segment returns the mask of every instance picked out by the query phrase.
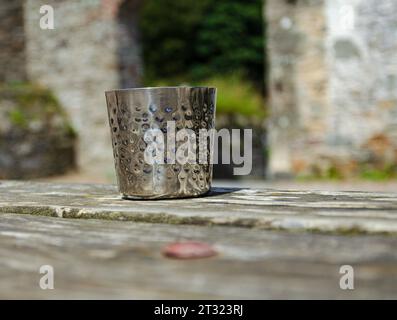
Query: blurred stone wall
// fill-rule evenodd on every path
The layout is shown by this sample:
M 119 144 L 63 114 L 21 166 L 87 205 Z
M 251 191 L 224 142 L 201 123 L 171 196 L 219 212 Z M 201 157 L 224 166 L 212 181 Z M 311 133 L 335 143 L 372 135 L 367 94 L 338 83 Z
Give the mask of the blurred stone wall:
M 14 5 L 14 11 L 8 15 L 14 22 L 0 22 L 0 43 L 3 47 L 4 37 L 13 38 L 13 33 L 18 33 L 17 42 L 8 52 L 0 52 L 0 66 L 15 61 L 15 66 L 9 73 L 16 74 L 13 70 L 18 70 L 16 80 L 23 80 L 25 73 L 28 80 L 39 83 L 51 89 L 68 112 L 79 136 L 77 161 L 79 166 L 83 171 L 107 177 L 113 176 L 114 169 L 104 91 L 115 88 L 136 86 L 139 82 L 142 66 L 139 53 L 138 36 L 135 24 L 139 1 L 135 0 L 48 0 L 44 2 L 40 0 L 11 1 L 0 0 L 0 11 L 4 14 L 4 7 Z M 54 9 L 55 30 L 41 30 L 39 23 L 41 16 L 39 9 L 42 4 L 51 5 Z M 17 45 L 23 29 L 23 45 L 21 51 Z
M 287 175 L 294 174 L 309 175 L 335 171 L 344 176 L 355 175 L 364 167 L 372 167 L 380 170 L 397 162 L 397 1 L 391 0 L 268 0 L 266 9 L 270 74 L 271 119 L 269 125 L 270 155 L 269 172 L 274 175 Z
M 24 80 L 26 79 L 25 48 L 26 41 L 25 40 L 24 25 L 23 21 L 24 17 L 23 4 L 24 0 L 17 0 L 11 1 L 1 0 L 0 3 L 0 81 L 7 81 Z
M 40 15 L 38 10 L 43 1 L 37 0 L 27 0 L 25 11 L 27 39 L 27 57 L 29 78 L 44 84 L 54 90 L 62 103 L 69 112 L 79 135 L 78 160 L 78 166 L 85 171 L 107 176 L 113 174 L 113 155 L 111 147 L 104 92 L 110 89 L 137 85 L 141 72 L 141 63 L 139 55 L 139 48 L 134 28 L 135 7 L 131 5 L 126 7 L 125 2 L 132 3 L 137 1 L 101 0 L 90 0 L 80 1 L 76 0 L 46 1 L 46 4 L 52 5 L 55 11 L 55 30 L 41 30 L 38 23 Z M 123 14 L 130 17 L 129 31 L 119 15 L 119 9 L 122 5 L 124 10 Z

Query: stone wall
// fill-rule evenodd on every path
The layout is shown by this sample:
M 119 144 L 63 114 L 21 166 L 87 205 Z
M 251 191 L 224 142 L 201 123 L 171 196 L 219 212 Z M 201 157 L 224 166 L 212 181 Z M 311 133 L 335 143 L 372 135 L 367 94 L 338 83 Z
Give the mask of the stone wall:
M 115 88 L 137 86 L 141 72 L 141 66 L 136 31 L 134 27 L 135 1 L 103 0 L 76 1 L 76 0 L 49 1 L 45 2 L 53 6 L 55 13 L 55 30 L 40 30 L 38 21 L 40 17 L 39 10 L 42 0 L 26 0 L 25 14 L 27 41 L 27 70 L 30 78 L 51 88 L 57 95 L 62 103 L 69 112 L 79 135 L 78 161 L 79 167 L 86 171 L 107 176 L 113 175 L 113 162 L 106 109 L 104 91 Z M 119 18 L 121 6 L 125 15 L 131 14 L 127 31 L 125 20 Z
M 269 125 L 270 141 L 270 173 L 274 175 L 286 174 L 315 175 L 326 175 L 333 172 L 341 176 L 349 176 L 358 174 L 367 167 L 381 170 L 397 164 L 397 54 L 397 14 L 397 2 L 392 0 L 294 0 L 268 0 L 266 8 L 268 24 L 268 43 L 270 71 L 270 88 L 272 115 Z
M 0 179 L 24 179 L 37 178 L 63 174 L 75 167 L 75 133 L 64 110 L 50 91 L 35 85 L 21 84 L 14 83 L 10 85 L 0 84 Z
M 44 3 L 40 0 L 20 0 L 16 1 L 0 0 L 0 60 L 1 76 L 0 81 L 27 80 L 46 86 L 54 92 L 71 117 L 73 125 L 77 130 L 79 136 L 77 164 L 85 172 L 98 174 L 109 178 L 114 175 L 114 170 L 104 91 L 116 88 L 138 86 L 142 71 L 136 24 L 136 15 L 139 8 L 140 0 L 49 0 Z M 39 23 L 42 14 L 38 11 L 43 4 L 51 5 L 54 9 L 55 30 L 41 30 Z
M 26 59 L 25 50 L 25 38 L 23 18 L 24 17 L 23 6 L 23 0 L 6 1 L 2 0 L 0 3 L 0 81 L 9 81 L 7 82 L 25 80 L 26 78 L 25 57 Z

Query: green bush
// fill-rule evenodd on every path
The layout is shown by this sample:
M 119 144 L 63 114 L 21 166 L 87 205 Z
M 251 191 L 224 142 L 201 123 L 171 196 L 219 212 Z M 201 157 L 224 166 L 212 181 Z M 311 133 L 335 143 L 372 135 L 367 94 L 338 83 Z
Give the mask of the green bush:
M 235 72 L 237 71 L 243 74 L 246 78 L 250 80 L 259 88 L 263 88 L 264 74 L 264 27 L 262 11 L 263 9 L 263 0 L 218 0 L 212 2 L 203 18 L 196 44 L 197 53 L 199 58 L 199 63 L 193 67 L 193 73 L 200 77 L 207 77 L 215 74 Z
M 264 118 L 265 116 L 264 100 L 260 93 L 248 82 L 235 75 L 228 77 L 216 77 L 205 81 L 205 85 L 217 87 L 217 113 L 224 114 L 239 114 L 250 117 L 253 116 L 260 118 Z
M 195 86 L 209 86 L 217 88 L 217 105 L 216 110 L 217 114 L 234 114 L 247 116 L 249 117 L 254 116 L 260 120 L 266 117 L 266 112 L 264 99 L 251 83 L 245 80 L 238 74 L 233 75 L 214 77 L 200 81 L 190 82 L 183 82 L 175 80 L 160 80 L 152 83 L 153 86 L 176 86 L 180 85 Z
M 185 79 L 185 81 L 202 80 L 211 77 L 238 72 L 253 83 L 256 88 L 263 89 L 264 71 L 264 39 L 262 10 L 263 6 L 263 0 L 219 0 L 215 1 L 205 0 L 145 0 L 141 9 L 139 26 L 141 30 L 146 84 L 151 85 L 160 79 Z
M 143 2 L 140 14 L 139 25 L 141 36 L 145 69 L 145 77 L 147 82 L 155 81 L 159 79 L 174 78 L 181 76 L 185 76 L 198 58 L 194 46 L 205 9 L 210 1 L 206 0 L 147 0 Z
M 363 179 L 368 180 L 377 181 L 381 181 L 385 180 L 394 179 L 397 177 L 397 164 L 385 164 L 380 168 L 375 168 L 373 165 L 372 167 L 368 164 L 364 165 L 361 165 L 360 172 L 359 176 Z

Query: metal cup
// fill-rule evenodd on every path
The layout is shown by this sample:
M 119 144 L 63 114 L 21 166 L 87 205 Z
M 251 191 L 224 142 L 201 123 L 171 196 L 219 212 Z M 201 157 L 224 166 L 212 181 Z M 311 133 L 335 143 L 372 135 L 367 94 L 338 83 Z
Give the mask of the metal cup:
M 202 150 L 196 147 L 194 151 L 197 161 L 195 162 L 179 163 L 172 155 L 184 142 L 173 139 L 168 129 L 173 123 L 176 133 L 182 129 L 190 129 L 199 142 L 200 129 L 214 129 L 216 98 L 216 89 L 207 87 L 184 87 L 158 87 L 112 90 L 105 93 L 106 97 L 118 185 L 120 192 L 125 199 L 150 199 L 191 197 L 205 194 L 210 190 L 212 178 L 212 165 L 210 160 L 213 150 L 212 143 L 206 143 L 206 161 L 199 161 Z M 146 156 L 151 152 L 148 148 L 148 133 L 153 130 L 160 131 L 164 134 L 164 157 L 163 162 L 148 162 Z M 158 153 L 155 159 L 159 159 Z M 170 140 L 167 134 L 171 136 Z

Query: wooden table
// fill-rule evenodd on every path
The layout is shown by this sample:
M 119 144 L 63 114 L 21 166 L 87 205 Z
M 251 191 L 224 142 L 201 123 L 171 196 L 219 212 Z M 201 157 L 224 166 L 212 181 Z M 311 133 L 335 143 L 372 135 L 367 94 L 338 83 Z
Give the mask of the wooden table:
M 239 298 L 246 299 L 286 298 L 397 298 L 397 193 L 287 191 L 228 188 L 215 188 L 209 196 L 193 199 L 142 201 L 122 201 L 113 185 L 58 184 L 31 182 L 0 181 L 0 298 L 110 298 L 139 299 L 144 298 L 185 299 Z M 191 260 L 170 259 L 161 254 L 163 249 L 169 243 L 194 240 L 211 244 L 219 254 L 215 257 Z M 41 265 L 50 265 L 54 267 L 55 290 L 42 290 L 39 285 Z M 354 271 L 354 290 L 342 290 L 338 284 L 342 276 L 339 272 L 342 265 L 351 265 Z

